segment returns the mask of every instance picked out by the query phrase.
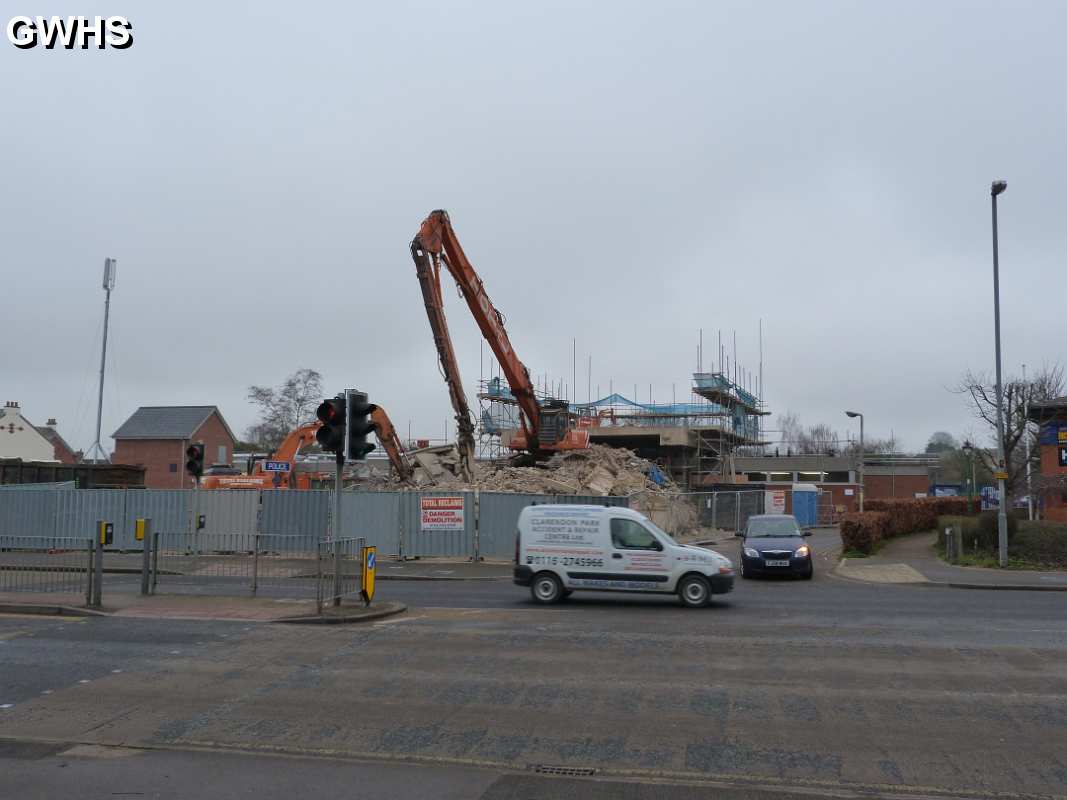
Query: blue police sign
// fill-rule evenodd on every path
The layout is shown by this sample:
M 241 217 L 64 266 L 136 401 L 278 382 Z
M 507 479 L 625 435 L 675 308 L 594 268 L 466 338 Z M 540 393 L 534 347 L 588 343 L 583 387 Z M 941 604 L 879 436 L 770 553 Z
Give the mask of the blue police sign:
M 287 461 L 266 461 L 264 464 L 264 470 L 270 472 L 289 472 L 291 469 L 291 463 Z

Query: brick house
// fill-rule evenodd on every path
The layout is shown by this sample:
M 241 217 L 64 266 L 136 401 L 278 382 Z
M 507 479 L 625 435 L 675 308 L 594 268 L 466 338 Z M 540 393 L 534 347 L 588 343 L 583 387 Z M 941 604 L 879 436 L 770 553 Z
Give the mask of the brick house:
M 1045 519 L 1067 522 L 1067 396 L 1055 399 L 1031 403 L 1029 410 L 1029 419 L 1039 424 L 1039 437 L 1038 441 L 1040 462 L 1038 475 L 1033 480 L 1036 498 L 1040 505 L 1042 515 Z
M 37 431 L 52 444 L 54 452 L 54 460 L 64 464 L 76 464 L 81 462 L 83 455 L 82 451 L 74 451 L 57 430 L 57 422 L 55 418 L 49 418 L 45 426 L 36 426 Z
M 205 467 L 215 463 L 230 464 L 236 439 L 216 406 L 159 406 L 139 408 L 112 436 L 116 441 L 114 462 L 146 467 L 145 484 L 146 488 L 167 489 L 192 488 L 193 482 L 185 470 L 185 451 L 191 443 L 205 444 Z

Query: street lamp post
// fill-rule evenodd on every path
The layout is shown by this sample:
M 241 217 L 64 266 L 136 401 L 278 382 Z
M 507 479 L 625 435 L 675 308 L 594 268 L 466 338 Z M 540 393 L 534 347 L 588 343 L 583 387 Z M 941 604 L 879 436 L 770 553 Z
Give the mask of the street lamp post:
M 862 413 L 851 411 L 845 411 L 846 415 L 851 418 L 859 417 L 860 421 L 860 439 L 859 468 L 859 511 L 862 513 L 864 509 L 865 485 L 864 474 L 864 417 Z
M 1006 190 L 1007 184 L 1002 180 L 996 180 L 991 185 L 994 294 L 995 329 L 997 428 L 998 464 L 997 476 L 999 496 L 998 509 L 998 559 L 1000 568 L 1006 567 L 1008 562 L 1007 521 L 1006 466 L 1004 438 L 1000 322 L 999 293 L 999 264 L 997 208 L 997 196 Z

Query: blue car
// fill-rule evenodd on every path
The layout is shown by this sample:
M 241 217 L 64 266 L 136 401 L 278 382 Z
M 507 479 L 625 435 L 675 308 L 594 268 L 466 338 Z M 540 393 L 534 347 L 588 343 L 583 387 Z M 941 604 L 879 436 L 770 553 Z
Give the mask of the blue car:
M 813 553 L 805 538 L 811 534 L 803 532 L 793 515 L 757 515 L 749 518 L 744 532 L 740 560 L 740 573 L 742 578 L 749 578 L 761 575 L 782 574 L 808 579 L 813 578 Z

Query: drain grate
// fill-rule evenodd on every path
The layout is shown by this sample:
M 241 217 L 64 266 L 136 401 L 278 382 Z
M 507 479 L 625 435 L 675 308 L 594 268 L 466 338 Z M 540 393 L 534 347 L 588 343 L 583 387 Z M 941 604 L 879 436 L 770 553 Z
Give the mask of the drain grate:
M 598 771 L 594 768 L 588 767 L 576 767 L 541 764 L 530 764 L 527 769 L 536 773 L 561 776 L 578 777 L 592 776 Z

